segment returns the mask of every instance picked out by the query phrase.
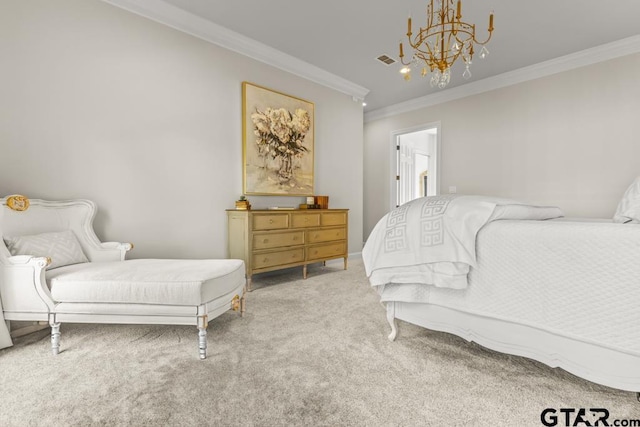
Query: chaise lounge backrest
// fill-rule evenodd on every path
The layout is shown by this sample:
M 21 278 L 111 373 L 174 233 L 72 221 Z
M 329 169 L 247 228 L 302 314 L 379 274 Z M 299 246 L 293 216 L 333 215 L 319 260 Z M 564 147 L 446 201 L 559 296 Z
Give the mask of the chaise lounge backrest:
M 28 236 L 44 233 L 71 230 L 77 238 L 88 260 L 94 262 L 123 260 L 126 250 L 131 248 L 119 243 L 101 243 L 93 231 L 93 221 L 96 214 L 96 206 L 92 201 L 86 200 L 60 201 L 48 201 L 37 199 L 18 201 L 17 210 L 9 207 L 16 204 L 15 199 L 10 200 L 11 196 L 0 200 L 0 236 L 5 237 Z M 5 263 L 10 254 L 3 240 L 0 238 L 0 263 Z
M 111 242 L 101 243 L 95 234 L 92 225 L 96 212 L 96 207 L 93 202 L 86 200 L 60 201 L 30 200 L 23 196 L 14 195 L 0 199 L 0 300 L 5 317 L 14 320 L 47 320 L 55 305 L 46 282 L 45 270 L 56 254 L 43 253 L 33 254 L 11 254 L 3 238 L 31 236 L 45 233 L 71 231 L 77 239 L 86 258 L 89 262 L 123 261 L 126 253 L 133 246 L 128 243 Z

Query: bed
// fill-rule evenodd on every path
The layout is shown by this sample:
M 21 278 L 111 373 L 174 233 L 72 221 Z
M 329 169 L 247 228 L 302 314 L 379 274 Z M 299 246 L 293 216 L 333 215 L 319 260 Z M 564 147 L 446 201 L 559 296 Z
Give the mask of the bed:
M 396 339 L 398 319 L 431 329 L 451 333 L 497 351 L 527 357 L 565 370 L 590 381 L 623 390 L 640 392 L 640 311 L 636 309 L 640 300 L 640 225 L 628 217 L 621 217 L 619 222 L 563 218 L 559 208 L 534 206 L 508 200 L 475 196 L 454 196 L 450 195 L 419 199 L 402 206 L 383 217 L 371 233 L 363 250 L 365 268 L 371 284 L 378 292 L 386 307 L 392 340 Z

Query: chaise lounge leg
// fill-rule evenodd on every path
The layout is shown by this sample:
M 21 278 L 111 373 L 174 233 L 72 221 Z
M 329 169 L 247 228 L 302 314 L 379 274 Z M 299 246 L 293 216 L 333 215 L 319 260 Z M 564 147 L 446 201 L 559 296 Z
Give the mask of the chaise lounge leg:
M 204 315 L 198 317 L 198 328 L 199 356 L 201 360 L 206 359 L 207 345 L 207 338 L 208 316 Z
M 207 337 L 206 339 L 207 333 L 206 328 L 204 328 L 198 327 L 199 331 L 198 335 L 199 339 L 199 356 L 201 360 L 202 360 L 206 359 L 207 343 Z
M 51 344 L 53 356 L 59 354 L 60 342 L 60 323 L 51 323 Z
M 397 335 L 397 328 L 395 320 L 395 303 L 393 302 L 387 302 L 387 320 L 391 327 L 391 332 L 388 337 L 389 341 L 394 341 Z

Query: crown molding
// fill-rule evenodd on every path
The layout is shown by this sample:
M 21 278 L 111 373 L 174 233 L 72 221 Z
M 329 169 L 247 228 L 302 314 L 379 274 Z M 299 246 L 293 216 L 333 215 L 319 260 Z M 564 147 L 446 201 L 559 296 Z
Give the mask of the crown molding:
M 640 52 L 640 36 L 634 36 L 550 60 L 466 84 L 371 111 L 364 114 L 364 123 L 389 117 L 427 107 L 513 85 L 605 61 Z
M 102 0 L 105 2 L 183 32 L 264 63 L 348 95 L 356 101 L 362 101 L 370 90 L 278 50 L 169 4 L 161 0 Z

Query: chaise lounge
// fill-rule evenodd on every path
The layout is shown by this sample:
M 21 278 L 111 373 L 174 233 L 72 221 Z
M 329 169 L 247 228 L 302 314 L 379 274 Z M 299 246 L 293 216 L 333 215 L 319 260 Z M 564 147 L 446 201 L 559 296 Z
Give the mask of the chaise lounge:
M 231 309 L 245 314 L 245 267 L 242 260 L 177 260 L 149 259 L 125 260 L 126 252 L 134 248 L 131 243 L 99 242 L 92 225 L 97 206 L 89 200 L 56 201 L 30 200 L 23 196 L 15 195 L 0 199 L 0 307 L 6 321 L 47 321 L 52 328 L 51 339 L 53 353 L 58 355 L 60 346 L 60 326 L 62 322 L 86 323 L 195 325 L 198 329 L 199 357 L 206 359 L 208 321 Z

